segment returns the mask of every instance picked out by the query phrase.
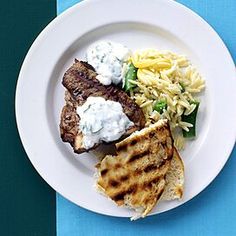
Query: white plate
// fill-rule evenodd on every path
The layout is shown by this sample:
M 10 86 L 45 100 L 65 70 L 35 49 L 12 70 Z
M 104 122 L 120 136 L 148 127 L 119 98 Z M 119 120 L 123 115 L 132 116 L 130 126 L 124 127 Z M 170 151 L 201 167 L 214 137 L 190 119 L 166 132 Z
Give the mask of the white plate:
M 89 154 L 76 155 L 68 144 L 61 142 L 58 125 L 61 109 L 64 103 L 64 89 L 61 83 L 63 73 L 73 62 L 74 58 L 84 58 L 85 49 L 91 43 L 100 39 L 110 39 L 124 44 L 133 49 L 147 47 L 172 50 L 178 53 L 186 54 L 197 67 L 205 78 L 207 86 L 202 99 L 201 108 L 198 119 L 198 138 L 188 146 L 182 154 L 185 163 L 186 183 L 183 201 L 162 202 L 154 209 L 153 213 L 159 213 L 181 205 L 195 196 L 205 188 L 217 175 L 227 161 L 235 141 L 236 131 L 236 102 L 236 85 L 234 64 L 224 44 L 217 34 L 204 20 L 187 8 L 173 1 L 163 0 L 118 0 L 87 0 L 71 8 L 50 23 L 37 38 L 27 54 L 19 76 L 16 94 L 16 113 L 18 128 L 23 145 L 32 163 L 41 176 L 58 192 L 68 199 L 80 206 L 99 213 L 115 216 L 129 216 L 133 213 L 129 210 L 116 207 L 114 203 L 97 193 L 94 189 L 94 166 L 97 158 Z

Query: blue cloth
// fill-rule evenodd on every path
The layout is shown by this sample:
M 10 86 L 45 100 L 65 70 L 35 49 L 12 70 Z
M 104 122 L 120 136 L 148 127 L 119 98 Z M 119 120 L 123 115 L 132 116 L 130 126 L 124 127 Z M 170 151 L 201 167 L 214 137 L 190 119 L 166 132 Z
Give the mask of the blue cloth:
M 168 212 L 146 218 L 135 222 L 131 222 L 125 218 L 108 217 L 91 212 L 81 208 L 70 202 L 57 193 L 57 236 L 76 236 L 80 235 L 93 236 L 101 235 L 105 236 L 132 235 L 140 236 L 145 235 L 163 235 L 168 236 L 176 235 L 187 236 L 202 235 L 213 236 L 222 235 L 227 236 L 236 235 L 236 185 L 235 181 L 236 173 L 236 147 L 235 147 L 229 160 L 221 172 L 209 187 L 189 202 L 175 209 Z M 213 0 L 179 0 L 179 2 L 184 4 L 196 12 L 210 23 L 220 35 L 229 49 L 235 61 L 236 57 L 236 49 L 233 44 L 236 42 L 236 4 L 235 0 L 223 0 L 219 1 Z M 58 4 L 58 14 L 79 1 L 77 0 L 57 0 Z

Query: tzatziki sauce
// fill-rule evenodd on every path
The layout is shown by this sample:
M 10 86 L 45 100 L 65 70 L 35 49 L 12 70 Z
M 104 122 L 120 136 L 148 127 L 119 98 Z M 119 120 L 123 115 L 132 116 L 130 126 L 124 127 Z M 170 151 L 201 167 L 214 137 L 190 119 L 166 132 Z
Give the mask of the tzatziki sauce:
M 103 84 L 105 85 L 109 85 L 112 83 L 117 85 L 123 81 L 123 79 L 125 72 L 125 66 L 130 55 L 130 50 L 126 47 L 119 43 L 117 43 L 109 41 L 98 41 L 90 46 L 87 50 L 86 55 L 87 62 L 92 65 L 98 74 L 96 78 Z
M 87 149 L 93 147 L 97 143 L 101 143 L 102 141 L 109 142 L 119 139 L 126 131 L 130 127 L 135 124 L 131 121 L 129 119 L 123 111 L 123 109 L 120 103 L 109 100 L 105 100 L 104 98 L 100 97 L 89 97 L 83 105 L 77 108 L 77 113 L 80 118 L 79 127 L 82 132 L 83 136 L 83 146 Z

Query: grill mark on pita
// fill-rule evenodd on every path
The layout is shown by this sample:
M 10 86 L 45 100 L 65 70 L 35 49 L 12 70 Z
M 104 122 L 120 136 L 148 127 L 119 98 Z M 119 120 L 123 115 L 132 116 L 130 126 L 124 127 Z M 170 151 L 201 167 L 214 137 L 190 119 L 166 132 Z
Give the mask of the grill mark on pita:
M 115 180 L 110 180 L 109 182 L 109 186 L 110 184 L 112 187 L 116 187 L 121 184 L 117 181 Z
M 108 171 L 108 169 L 103 169 L 101 172 L 101 176 L 107 175 L 106 174 Z
M 151 172 L 151 171 L 160 169 L 165 165 L 168 160 L 169 159 L 165 159 L 163 160 L 158 164 L 160 165 L 155 164 L 151 164 L 145 167 L 143 170 L 145 173 Z
M 142 174 L 142 170 L 140 169 L 136 169 L 133 174 L 135 175 L 133 176 L 138 176 Z
M 137 184 L 134 184 L 129 188 L 128 193 L 128 194 L 133 193 L 135 193 L 137 190 L 137 186 L 138 188 Z
M 136 154 L 132 156 L 131 157 L 128 161 L 128 163 L 132 162 L 141 158 L 149 154 L 149 150 L 145 150 L 144 152 Z
M 153 183 L 154 184 L 155 184 L 160 181 L 163 177 L 162 175 L 160 176 L 158 176 L 153 179 L 149 181 L 144 182 L 143 185 L 144 188 L 151 188 Z
M 125 181 L 129 179 L 129 175 L 124 175 L 120 177 L 120 181 Z
M 117 169 L 122 167 L 120 163 L 116 163 L 114 167 L 114 169 Z
M 154 166 L 154 164 L 152 164 L 143 169 L 136 169 L 133 173 L 134 176 L 140 176 L 143 172 L 147 173 L 151 170 L 147 170 L 145 171 L 146 168 L 150 169 L 151 167 L 150 168 L 151 165 Z M 153 169 L 160 169 L 164 164 L 165 166 L 165 164 L 167 160 L 165 160 L 161 161 L 161 162 L 158 166 L 156 165 L 155 164 L 156 168 L 153 167 Z
M 126 151 L 128 147 L 129 146 L 133 146 L 137 143 L 141 141 L 142 140 L 138 137 L 135 137 L 135 139 L 131 141 L 130 142 L 130 143 L 125 142 L 120 144 L 118 144 L 120 145 L 116 147 L 117 152 L 124 151 Z
M 130 146 L 132 146 L 136 144 L 137 142 L 137 140 L 132 140 L 130 144 Z
M 138 188 L 137 184 L 133 184 L 135 185 L 131 185 L 128 190 L 122 191 L 121 192 L 117 194 L 112 197 L 111 198 L 115 201 L 117 202 L 118 201 L 124 200 L 125 195 L 133 193 L 134 194 L 137 190 L 137 186 Z
M 124 197 L 126 193 L 127 192 L 123 191 L 119 193 L 112 197 L 111 197 L 114 201 L 118 202 L 116 201 L 124 200 Z
M 117 152 L 117 156 L 112 156 L 119 159 L 115 162 L 107 163 L 108 172 L 104 179 L 104 191 L 111 199 L 115 201 L 118 206 L 121 206 L 126 204 L 133 207 L 140 206 L 146 209 L 145 214 L 146 216 L 163 194 L 165 186 L 165 178 L 172 156 L 170 154 L 173 147 L 171 136 L 167 141 L 165 136 L 171 135 L 163 128 L 163 134 L 159 132 L 158 128 L 141 135 L 138 142 L 136 142 L 136 137 L 129 139 L 117 144 L 121 153 Z M 148 150 L 148 155 L 136 161 L 129 163 L 131 158 L 142 154 Z M 120 184 L 115 183 L 115 187 L 110 186 L 110 180 L 114 180 Z M 116 164 L 121 163 L 121 168 L 117 169 Z M 125 148 L 127 152 L 123 152 L 123 148 Z M 138 166 L 138 162 L 142 162 Z M 152 136 L 152 139 L 148 136 Z M 169 142 L 169 146 L 166 144 Z M 136 184 L 136 186 L 132 185 Z
M 152 138 L 155 136 L 155 132 L 153 131 L 149 133 L 149 137 Z
M 143 171 L 146 173 L 150 172 L 154 170 L 158 169 L 157 165 L 153 164 L 146 166 Z
M 158 128 L 158 132 L 163 133 L 161 132 L 165 133 L 168 132 L 168 133 L 170 132 L 166 130 L 167 125 L 165 123 L 164 125 Z
M 143 138 L 138 137 L 134 137 L 134 139 L 132 140 L 128 143 L 127 144 L 128 140 L 127 141 L 127 142 L 120 143 L 118 147 L 118 144 L 116 147 L 116 151 L 119 153 L 121 151 L 127 151 L 128 146 L 133 146 L 139 142 L 143 141 L 141 140 L 149 139 L 149 134 L 145 134 L 141 137 Z M 156 133 L 155 131 L 152 132 L 153 134 L 152 133 L 153 137 Z
M 165 176 L 161 175 L 157 177 L 152 180 L 153 183 L 155 184 L 160 181 L 160 180 L 164 178 L 164 177 Z

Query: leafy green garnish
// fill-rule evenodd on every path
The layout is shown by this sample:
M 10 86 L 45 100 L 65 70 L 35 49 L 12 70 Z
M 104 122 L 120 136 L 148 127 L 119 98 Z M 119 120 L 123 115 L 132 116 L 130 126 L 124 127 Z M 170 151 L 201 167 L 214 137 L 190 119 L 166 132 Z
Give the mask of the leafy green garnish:
M 159 100 L 161 101 L 157 101 L 154 106 L 153 109 L 157 111 L 158 113 L 162 114 L 165 108 L 166 110 L 167 108 L 167 104 L 165 100 Z
M 198 109 L 199 108 L 200 102 L 196 101 L 193 101 L 189 104 L 196 104 L 196 106 L 194 110 L 191 114 L 187 115 L 182 115 L 182 121 L 187 122 L 193 125 L 193 127 L 190 127 L 188 132 L 184 130 L 183 131 L 183 136 L 186 138 L 191 138 L 196 136 L 196 121 Z
M 124 90 L 127 92 L 131 91 L 135 86 L 136 88 L 136 85 L 132 83 L 130 83 L 130 81 L 138 79 L 137 78 L 137 68 L 131 63 L 128 68 L 126 75 L 125 74 L 125 79 Z

